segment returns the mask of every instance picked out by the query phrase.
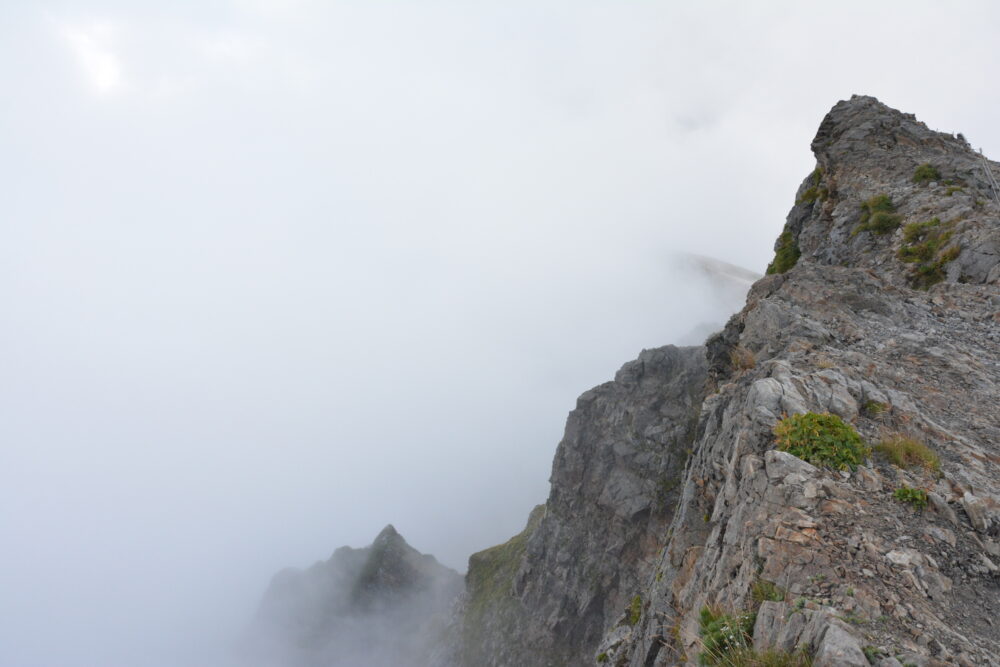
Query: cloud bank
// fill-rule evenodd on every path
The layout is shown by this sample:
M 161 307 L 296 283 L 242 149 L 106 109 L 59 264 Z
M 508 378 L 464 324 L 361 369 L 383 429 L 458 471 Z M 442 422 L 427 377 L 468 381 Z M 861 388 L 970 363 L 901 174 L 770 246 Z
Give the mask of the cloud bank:
M 552 455 L 574 398 L 645 348 L 685 339 L 702 322 L 720 322 L 732 304 L 674 256 L 684 251 L 763 271 L 797 185 L 814 165 L 807 145 L 828 107 L 855 92 L 869 93 L 999 155 L 992 49 L 999 10 L 982 1 L 945 9 L 934 3 L 769 4 L 765 9 L 722 3 L 423 3 L 217 2 L 144 6 L 107 0 L 86 3 L 8 2 L 0 12 L 0 81 L 7 93 L 0 114 L 2 200 L 0 379 L 0 533 L 7 537 L 0 577 L 0 664 L 222 665 L 223 639 L 241 630 L 272 572 L 324 558 L 339 544 L 363 545 L 380 526 L 392 521 L 411 541 L 461 571 L 468 553 L 512 536 L 545 494 Z

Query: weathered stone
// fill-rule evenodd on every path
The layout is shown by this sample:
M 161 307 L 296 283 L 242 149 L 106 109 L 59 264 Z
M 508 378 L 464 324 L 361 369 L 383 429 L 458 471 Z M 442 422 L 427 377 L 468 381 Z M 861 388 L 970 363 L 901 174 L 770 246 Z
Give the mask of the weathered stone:
M 929 503 L 933 510 L 947 520 L 953 525 L 958 525 L 958 520 L 957 515 L 947 502 L 941 496 L 934 492 L 929 492 L 928 497 Z
M 912 549 L 908 549 L 904 548 L 890 551 L 886 555 L 887 560 L 898 566 L 907 567 L 919 565 L 925 562 L 924 556 L 920 553 Z
M 792 483 L 814 476 L 818 471 L 816 467 L 789 453 L 773 449 L 766 452 L 764 459 L 768 478 L 775 481 L 783 481 L 791 475 L 799 475 L 802 477 L 791 479 Z
M 867 667 L 869 663 L 862 649 L 860 642 L 848 631 L 836 623 L 831 623 L 820 642 L 813 659 L 813 667 Z
M 878 660 L 875 664 L 876 667 L 903 667 L 902 663 L 901 663 L 894 657 L 886 657 Z
M 962 498 L 962 505 L 971 522 L 972 526 L 979 532 L 985 534 L 989 531 L 992 522 L 985 500 L 976 497 L 969 492 L 965 492 Z
M 880 477 L 872 470 L 863 466 L 858 468 L 857 473 L 857 477 L 861 486 L 865 491 L 872 492 L 880 492 L 882 489 L 882 482 Z
M 948 529 L 932 525 L 925 528 L 925 533 L 929 535 L 935 540 L 946 543 L 953 547 L 957 545 L 957 539 L 955 533 Z

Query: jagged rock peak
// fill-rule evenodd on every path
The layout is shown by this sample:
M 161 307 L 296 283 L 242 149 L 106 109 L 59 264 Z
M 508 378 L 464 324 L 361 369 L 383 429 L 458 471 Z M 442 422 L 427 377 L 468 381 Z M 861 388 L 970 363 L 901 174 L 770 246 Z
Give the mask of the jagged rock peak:
M 382 540 L 397 538 L 402 538 L 392 524 L 387 524 L 380 532 L 376 538 L 375 542 Z
M 379 533 L 374 540 L 372 544 L 373 549 L 381 549 L 395 546 L 395 547 L 411 549 L 404 537 L 396 530 L 392 524 L 387 524 Z
M 872 269 L 897 286 L 926 289 L 938 283 L 1000 284 L 1000 192 L 993 185 L 1000 176 L 1000 165 L 986 160 L 962 137 L 931 130 L 914 116 L 894 109 L 872 97 L 856 96 L 835 105 L 821 123 L 811 146 L 818 164 L 800 186 L 783 231 L 775 245 L 776 256 L 767 273 L 785 273 L 799 261 Z
M 262 601 L 252 629 L 247 651 L 256 657 L 249 664 L 288 667 L 322 665 L 350 667 L 362 664 L 380 667 L 403 664 L 418 666 L 428 663 L 455 601 L 462 589 L 462 576 L 412 547 L 390 523 L 378 534 L 371 545 L 358 549 L 345 546 L 337 549 L 328 561 L 317 563 L 306 570 L 288 569 L 275 576 Z
M 813 152 L 818 155 L 826 153 L 846 132 L 853 132 L 851 136 L 845 137 L 850 140 L 863 138 L 871 134 L 881 134 L 884 141 L 889 141 L 883 147 L 890 147 L 897 136 L 906 136 L 922 142 L 928 137 L 933 135 L 942 140 L 962 141 L 949 134 L 932 131 L 913 114 L 897 110 L 883 103 L 873 96 L 853 95 L 850 100 L 843 100 L 834 105 L 824 118 L 811 145 Z

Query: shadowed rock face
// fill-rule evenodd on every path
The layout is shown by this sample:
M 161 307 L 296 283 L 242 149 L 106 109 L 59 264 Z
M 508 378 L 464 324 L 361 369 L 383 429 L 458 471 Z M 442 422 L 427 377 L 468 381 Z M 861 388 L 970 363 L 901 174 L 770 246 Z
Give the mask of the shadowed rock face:
M 621 617 L 651 571 L 671 519 L 681 486 L 684 463 L 689 455 L 706 376 L 704 349 L 667 347 L 644 351 L 637 360 L 624 365 L 613 380 L 582 395 L 571 413 L 554 461 L 548 502 L 534 511 L 526 531 L 505 545 L 471 556 L 467 578 L 468 598 L 464 629 L 464 663 L 468 665 L 588 665 L 604 628 Z
M 263 599 L 243 653 L 248 665 L 356 667 L 360 665 L 383 667 L 427 664 L 442 639 L 442 633 L 455 600 L 462 590 L 462 576 L 410 547 L 390 524 L 377 536 L 372 545 L 361 549 L 339 547 L 328 561 L 317 563 L 305 571 L 288 569 L 275 576 Z
M 900 658 L 885 664 L 998 664 L 1000 601 L 1000 360 L 1000 207 L 993 198 L 986 167 L 1000 177 L 1000 165 L 985 166 L 963 139 L 931 131 L 915 119 L 866 96 L 838 103 L 823 121 L 813 143 L 818 169 L 803 181 L 777 247 L 794 245 L 796 262 L 756 282 L 743 309 L 702 348 L 652 350 L 624 367 L 615 380 L 581 396 L 553 462 L 551 495 L 515 540 L 470 558 L 461 664 L 521 667 L 601 664 L 636 667 L 696 664 L 701 651 L 699 613 L 708 604 L 728 613 L 755 610 L 754 646 L 811 652 L 817 665 L 868 665 L 863 648 Z M 774 425 L 784 416 L 808 411 L 838 414 L 872 444 L 901 435 L 917 440 L 939 453 L 942 472 L 897 467 L 878 454 L 854 471 L 823 470 L 775 449 Z M 926 490 L 930 508 L 921 512 L 893 497 L 902 486 Z M 877 198 L 887 216 L 863 220 L 863 204 Z M 763 604 L 751 592 L 758 581 L 774 586 Z M 924 163 L 934 168 L 934 178 L 913 178 Z

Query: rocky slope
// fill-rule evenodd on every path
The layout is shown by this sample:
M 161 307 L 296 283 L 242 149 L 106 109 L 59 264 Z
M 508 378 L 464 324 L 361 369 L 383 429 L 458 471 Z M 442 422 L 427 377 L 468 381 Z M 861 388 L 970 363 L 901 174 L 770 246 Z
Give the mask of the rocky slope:
M 707 617 L 745 625 L 754 648 L 807 652 L 817 665 L 1000 665 L 1000 321 L 1000 194 L 992 191 L 986 165 L 962 138 L 936 132 L 867 96 L 837 104 L 823 121 L 812 145 L 818 167 L 800 186 L 767 276 L 754 285 L 742 310 L 702 348 L 664 348 L 645 352 L 608 383 L 581 396 L 554 459 L 550 499 L 533 513 L 524 534 L 471 558 L 454 661 L 463 665 L 551 666 L 601 664 L 636 667 L 695 664 L 705 650 Z M 897 467 L 875 452 L 854 470 L 821 469 L 776 448 L 774 428 L 785 416 L 811 412 L 838 415 L 873 445 L 908 438 L 937 452 L 941 468 Z M 929 507 L 922 511 L 894 495 L 903 486 L 925 491 Z
M 325 667 L 391 667 L 429 664 L 440 645 L 453 602 L 463 588 L 460 575 L 410 547 L 392 526 L 387 526 L 368 548 L 340 547 L 327 562 L 320 562 L 305 571 L 290 569 L 277 573 L 266 592 L 246 641 L 242 656 L 245 664 L 287 667 L 321 665 Z

